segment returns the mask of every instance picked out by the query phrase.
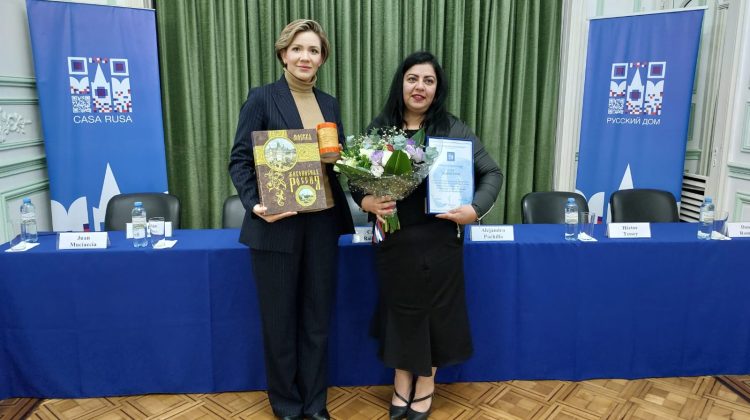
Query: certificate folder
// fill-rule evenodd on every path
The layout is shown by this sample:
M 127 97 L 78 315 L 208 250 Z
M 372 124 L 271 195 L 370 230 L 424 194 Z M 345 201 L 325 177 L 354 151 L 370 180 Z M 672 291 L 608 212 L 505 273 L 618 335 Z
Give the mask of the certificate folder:
M 443 213 L 465 204 L 471 204 L 474 192 L 473 145 L 471 139 L 462 139 L 427 137 L 428 146 L 437 148 L 438 155 L 430 170 L 428 178 L 427 212 L 431 214 Z

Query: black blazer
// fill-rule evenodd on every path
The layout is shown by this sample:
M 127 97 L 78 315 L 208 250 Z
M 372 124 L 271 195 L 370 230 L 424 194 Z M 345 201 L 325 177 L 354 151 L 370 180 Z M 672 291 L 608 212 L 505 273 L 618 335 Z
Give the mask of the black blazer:
M 300 229 L 302 213 L 273 223 L 267 223 L 252 212 L 254 205 L 260 203 L 252 144 L 251 133 L 258 130 L 299 129 L 303 128 L 302 122 L 291 92 L 283 75 L 277 82 L 251 89 L 240 113 L 236 135 L 230 157 L 229 172 L 240 199 L 246 210 L 239 241 L 254 249 L 284 252 L 292 252 L 292 235 L 295 229 Z M 330 226 L 341 234 L 353 232 L 353 224 L 346 197 L 331 164 L 324 164 L 334 197 L 335 205 L 333 210 L 337 212 L 336 226 Z M 344 137 L 338 102 L 334 97 L 314 88 L 314 92 L 322 113 L 326 121 L 334 122 L 338 125 L 339 142 L 343 144 Z

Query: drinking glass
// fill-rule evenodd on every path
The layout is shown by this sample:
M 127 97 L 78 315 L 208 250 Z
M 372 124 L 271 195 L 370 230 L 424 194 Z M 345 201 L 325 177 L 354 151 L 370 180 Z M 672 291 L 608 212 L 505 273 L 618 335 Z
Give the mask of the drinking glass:
M 155 247 L 157 243 L 165 237 L 165 224 L 164 217 L 152 217 L 148 219 L 148 227 L 150 234 L 152 247 Z
M 716 214 L 714 221 L 713 227 L 713 231 L 725 236 L 727 235 L 727 230 L 728 212 L 724 211 Z
M 19 221 L 7 220 L 5 227 L 6 237 L 9 238 L 8 245 L 9 243 L 9 249 L 14 252 L 18 251 L 22 251 L 26 249 L 26 242 L 21 240 L 21 226 Z
M 578 233 L 584 233 L 593 239 L 594 236 L 594 227 L 597 221 L 595 212 L 579 212 L 579 226 Z

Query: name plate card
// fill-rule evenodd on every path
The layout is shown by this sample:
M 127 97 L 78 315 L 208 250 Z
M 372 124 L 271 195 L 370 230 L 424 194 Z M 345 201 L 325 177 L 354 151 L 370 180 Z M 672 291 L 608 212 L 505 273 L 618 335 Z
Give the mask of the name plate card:
M 726 224 L 727 228 L 727 236 L 733 238 L 737 238 L 750 237 L 750 222 L 732 222 Z
M 372 227 L 356 226 L 355 228 L 355 232 L 352 238 L 352 243 L 371 243 L 373 234 Z
M 475 242 L 484 242 L 507 241 L 514 241 L 514 230 L 512 225 L 472 225 L 470 228 L 470 239 Z
M 106 249 L 108 245 L 108 232 L 60 232 L 58 238 L 58 249 L 62 250 L 73 249 Z
M 607 229 L 607 234 L 609 238 L 651 238 L 650 225 L 649 223 L 609 223 Z

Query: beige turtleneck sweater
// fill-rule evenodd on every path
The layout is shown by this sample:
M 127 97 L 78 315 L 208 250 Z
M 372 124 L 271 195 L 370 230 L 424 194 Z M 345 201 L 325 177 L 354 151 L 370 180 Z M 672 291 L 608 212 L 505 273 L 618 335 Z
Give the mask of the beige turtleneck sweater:
M 323 116 L 313 90 L 317 76 L 313 77 L 311 81 L 304 81 L 294 76 L 284 68 L 284 75 L 293 97 L 303 124 L 303 128 L 308 129 L 315 129 L 319 123 L 326 122 Z
M 325 121 L 313 90 L 317 76 L 313 77 L 311 81 L 304 81 L 294 76 L 284 68 L 284 74 L 303 124 L 303 128 L 308 129 L 316 129 L 318 124 Z M 333 207 L 334 203 L 333 195 L 325 165 L 326 164 L 322 164 L 321 182 L 325 191 L 327 208 Z

